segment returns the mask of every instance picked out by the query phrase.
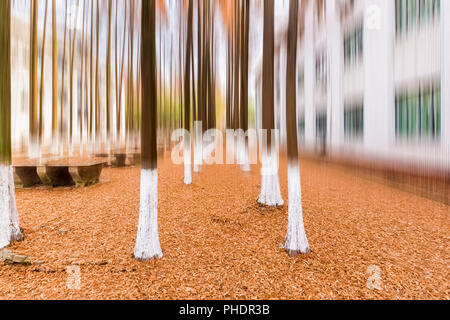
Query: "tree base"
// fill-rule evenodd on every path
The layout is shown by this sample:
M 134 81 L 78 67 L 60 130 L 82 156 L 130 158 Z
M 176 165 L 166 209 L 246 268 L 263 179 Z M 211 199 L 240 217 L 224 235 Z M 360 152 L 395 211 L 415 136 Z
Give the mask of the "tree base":
M 309 248 L 305 251 L 297 250 L 293 250 L 285 249 L 286 252 L 290 257 L 295 258 L 302 255 L 307 255 L 311 253 L 311 250 Z
M 284 202 L 281 196 L 279 181 L 277 173 L 274 175 L 262 175 L 261 192 L 258 201 L 259 204 L 268 206 L 273 207 L 279 207 L 284 205 Z
M 157 214 L 158 200 L 157 183 L 158 181 L 157 170 L 152 170 L 142 169 L 141 174 L 140 205 L 139 223 L 134 255 L 135 258 L 141 261 L 147 261 L 156 258 L 162 258 L 163 255 L 161 249 L 159 241 Z
M 3 248 L 7 246 L 12 242 L 23 240 L 23 236 L 20 228 L 19 227 L 18 216 L 16 203 L 13 173 L 12 167 L 8 165 L 0 165 L 0 248 Z

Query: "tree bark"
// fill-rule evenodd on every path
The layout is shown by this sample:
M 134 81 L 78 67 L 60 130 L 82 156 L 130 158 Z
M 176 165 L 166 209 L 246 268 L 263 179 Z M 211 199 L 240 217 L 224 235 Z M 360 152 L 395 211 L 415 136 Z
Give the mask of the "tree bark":
M 2 18 L 0 21 L 0 46 L 3 50 L 0 50 L 0 63 L 2 66 L 2 72 L 0 72 L 0 154 L 0 165 L 11 165 L 11 52 L 10 54 L 11 46 L 11 25 L 10 0 L 5 0 L 0 2 L 0 15 Z
M 30 62 L 30 85 L 29 96 L 30 100 L 29 121 L 29 128 L 30 150 L 29 155 L 34 158 L 38 157 L 37 150 L 38 145 L 37 136 L 38 138 L 37 118 L 38 114 L 37 103 L 37 55 L 38 47 L 37 43 L 38 39 L 37 32 L 38 8 L 38 0 L 32 0 L 30 3 Z
M 58 100 L 57 96 L 58 86 L 58 65 L 57 42 L 57 32 L 56 9 L 56 0 L 52 0 L 52 136 L 53 140 L 57 135 L 58 121 L 57 99 Z M 57 145 L 54 140 L 52 145 L 56 146 Z
M 274 0 L 264 0 L 264 20 L 263 43 L 263 58 L 262 91 L 262 129 L 265 129 L 267 133 L 267 140 L 266 147 L 262 151 L 261 193 L 258 202 L 264 205 L 273 206 L 280 206 L 284 204 L 280 190 L 278 174 L 278 154 L 272 148 L 273 141 L 271 137 L 274 126 Z
M 44 77 L 45 57 L 45 53 L 46 31 L 47 20 L 48 4 L 48 0 L 46 0 L 45 5 L 44 23 L 43 32 L 42 46 L 41 51 L 41 69 L 40 78 L 39 111 L 39 145 L 42 146 L 43 134 L 43 98 L 44 94 L 43 90 L 44 86 Z
M 83 131 L 84 109 L 83 92 L 84 72 L 84 66 L 85 60 L 84 56 L 85 38 L 85 24 L 86 4 L 86 0 L 83 0 L 83 4 L 82 25 L 82 39 L 81 60 L 81 77 L 80 82 L 81 86 L 80 95 L 80 127 L 80 152 L 83 153 Z
M 296 90 L 297 50 L 298 9 L 298 0 L 290 0 L 289 20 L 287 46 L 287 66 L 289 66 L 286 71 L 286 118 L 287 140 L 288 166 L 288 182 L 289 204 L 288 212 L 289 217 L 285 248 L 288 254 L 294 257 L 300 254 L 310 253 L 310 250 L 304 227 L 302 204 L 300 175 L 298 153 L 297 128 L 296 119 L 297 119 L 296 104 Z
M 73 28 L 73 32 L 71 42 L 71 48 L 70 71 L 70 100 L 69 129 L 69 145 L 70 151 L 72 148 L 73 125 L 73 83 L 74 67 L 75 49 L 76 45 L 77 25 L 78 16 L 79 0 L 77 0 L 76 10 L 75 17 L 75 22 Z
M 185 68 L 184 103 L 184 129 L 188 132 L 190 132 L 191 125 L 190 124 L 190 115 L 191 111 L 190 109 L 191 103 L 190 90 L 191 92 L 190 77 L 191 66 L 190 64 L 191 60 L 192 48 L 192 43 L 193 31 L 192 33 L 193 0 L 189 0 L 188 19 L 187 31 L 186 50 Z M 185 140 L 185 184 L 191 184 L 192 180 L 191 175 L 191 164 L 190 143 L 190 134 L 186 133 Z
M 110 123 L 111 121 L 110 117 L 111 103 L 111 36 L 112 14 L 112 0 L 108 0 L 108 24 L 107 47 L 107 54 L 106 87 L 106 132 L 108 143 L 110 137 L 111 131 L 111 127 Z M 109 142 L 108 145 L 109 148 Z
M 141 194 L 141 199 L 138 232 L 134 254 L 137 259 L 142 260 L 148 260 L 162 257 L 162 253 L 159 241 L 158 233 L 157 210 L 158 199 L 157 186 L 157 158 L 156 131 L 157 95 L 156 62 L 155 23 L 155 0 L 142 1 L 142 55 L 141 70 L 143 78 L 147 80 L 143 82 L 142 101 L 142 120 L 141 127 L 142 149 Z
M 14 187 L 13 170 L 11 164 L 11 7 L 10 0 L 2 0 L 0 3 L 0 33 L 0 63 L 2 71 L 0 74 L 0 167 L 0 249 L 8 246 L 11 242 L 23 239 L 19 226 Z
M 64 143 L 61 141 L 65 138 L 64 129 L 64 109 L 65 87 L 65 77 L 66 55 L 66 46 L 67 30 L 67 26 L 68 10 L 67 1 L 65 1 L 65 17 L 64 30 L 63 51 L 62 70 L 61 91 L 61 98 L 60 119 L 60 147 L 62 147 L 61 151 L 63 151 L 63 149 Z

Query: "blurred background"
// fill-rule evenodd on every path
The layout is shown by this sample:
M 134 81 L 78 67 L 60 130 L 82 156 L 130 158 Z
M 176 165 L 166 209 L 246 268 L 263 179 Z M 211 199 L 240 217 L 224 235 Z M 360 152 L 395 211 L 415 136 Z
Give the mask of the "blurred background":
M 300 0 L 297 66 L 286 66 L 286 50 L 289 4 L 288 0 L 275 0 L 274 87 L 275 127 L 281 130 L 281 146 L 286 146 L 286 119 L 296 117 L 300 150 L 302 155 L 391 172 L 404 172 L 449 182 L 450 176 L 450 2 L 436 0 Z M 61 158 L 140 151 L 140 85 L 143 80 L 140 73 L 140 23 L 141 0 L 47 0 L 14 0 L 12 4 L 12 133 L 14 158 Z M 191 120 L 204 120 L 206 128 L 243 128 L 235 115 L 241 115 L 241 84 L 248 82 L 247 117 L 249 128 L 262 128 L 262 70 L 264 7 L 263 1 L 251 0 L 247 9 L 245 0 L 194 1 L 192 21 L 191 86 Z M 170 147 L 170 133 L 183 125 L 188 13 L 188 1 L 158 0 L 157 4 L 156 37 L 158 92 L 158 145 L 161 151 Z M 286 114 L 286 68 L 297 68 L 297 114 Z M 242 61 L 246 26 L 244 16 L 249 10 L 248 35 L 248 76 L 242 77 Z

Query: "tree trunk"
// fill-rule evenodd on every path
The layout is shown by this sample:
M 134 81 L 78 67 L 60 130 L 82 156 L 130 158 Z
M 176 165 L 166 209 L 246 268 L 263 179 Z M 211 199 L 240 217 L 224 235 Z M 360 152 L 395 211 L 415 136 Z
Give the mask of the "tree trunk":
M 235 63 L 234 68 L 235 66 L 234 91 L 234 128 L 235 130 L 239 129 L 240 125 L 239 118 L 239 86 L 240 64 L 240 11 L 239 0 L 235 0 L 235 26 L 236 30 L 235 35 Z M 263 0 L 266 2 L 268 0 Z
M 69 122 L 69 148 L 70 152 L 72 151 L 73 123 L 73 84 L 74 64 L 75 52 L 76 42 L 78 14 L 79 2 L 79 0 L 77 0 L 76 10 L 75 17 L 75 22 L 73 28 L 73 32 L 71 42 L 71 47 L 70 70 L 70 99 Z
M 43 101 L 44 91 L 43 93 L 44 85 L 44 77 L 45 57 L 45 53 L 46 31 L 47 20 L 48 4 L 48 0 L 46 0 L 45 5 L 44 23 L 43 32 L 42 46 L 41 51 L 41 69 L 40 78 L 39 111 L 39 143 L 40 147 L 42 147 L 43 135 Z
M 0 249 L 8 246 L 11 242 L 23 239 L 19 226 L 17 209 L 15 197 L 13 170 L 11 164 L 11 50 L 11 7 L 10 0 L 1 0 L 0 5 L 0 34 L 0 62 L 2 71 L 0 74 L 0 113 L 2 116 L 0 118 Z
M 57 32 L 56 9 L 56 0 L 52 0 L 52 138 L 54 139 L 57 135 L 58 123 L 57 97 L 58 85 L 58 64 L 57 41 Z M 58 149 L 57 148 L 57 143 L 53 140 L 52 147 L 52 153 L 56 153 Z
M 29 155 L 31 158 L 35 158 L 39 157 L 39 145 L 37 140 L 38 136 L 37 115 L 38 117 L 37 100 L 37 55 L 38 47 L 37 43 L 38 39 L 37 32 L 38 8 L 38 0 L 32 0 L 30 3 L 30 50 L 30 85 L 29 96 L 30 100 L 29 121 L 29 141 L 30 139 L 29 148 Z
M 100 18 L 100 13 L 99 0 L 97 0 L 96 24 L 96 59 L 95 82 L 95 139 L 96 151 L 99 151 L 100 127 L 100 105 L 99 98 L 100 94 L 99 87 L 99 40 Z
M 148 260 L 162 257 L 162 253 L 159 241 L 158 233 L 157 210 L 158 198 L 157 185 L 158 181 L 157 168 L 157 145 L 156 138 L 157 94 L 156 66 L 155 19 L 155 0 L 142 1 L 142 56 L 145 57 L 142 61 L 141 70 L 143 78 L 147 80 L 143 82 L 142 101 L 142 121 L 141 125 L 142 153 L 142 159 L 139 224 L 134 255 L 138 260 Z
M 249 49 L 249 17 L 250 5 L 249 0 L 244 0 L 242 15 L 242 45 L 241 52 L 242 56 L 241 73 L 241 99 L 240 126 L 244 133 L 248 131 L 248 71 Z M 248 148 L 248 138 L 244 135 L 243 139 L 243 144 L 241 147 L 242 159 L 242 164 L 241 169 L 244 171 L 250 171 L 249 163 Z
M 231 108 L 232 104 L 231 99 L 232 99 L 231 94 L 231 54 L 230 55 L 231 48 L 231 44 L 230 35 L 228 35 L 227 40 L 228 47 L 227 48 L 227 71 L 226 92 L 226 129 L 230 129 L 232 128 L 231 121 Z
M 115 52 L 114 56 L 115 58 L 115 101 L 116 111 L 115 109 L 116 117 L 116 135 L 117 133 L 116 142 L 116 148 L 118 148 L 118 142 L 120 138 L 120 126 L 118 126 L 119 122 L 118 120 L 119 92 L 119 83 L 118 78 L 119 74 L 118 69 L 118 65 L 119 61 L 118 56 L 118 22 L 119 24 L 118 17 L 118 8 L 119 2 L 120 1 L 116 0 L 115 5 L 115 42 L 114 40 Z
M 93 142 L 92 136 L 93 134 L 93 129 L 94 109 L 94 90 L 93 83 L 94 75 L 93 77 L 94 71 L 94 62 L 93 58 L 94 46 L 94 41 L 93 43 L 94 37 L 94 0 L 91 0 L 91 21 L 90 44 L 90 96 L 89 109 L 90 107 L 89 116 L 89 138 L 91 145 Z
M 81 83 L 80 89 L 81 87 L 80 94 L 80 120 L 79 118 L 80 124 L 80 154 L 83 154 L 83 131 L 84 109 L 83 92 L 84 72 L 84 65 L 85 61 L 84 57 L 85 37 L 85 24 L 86 4 L 86 0 L 83 0 L 83 4 L 82 25 L 82 39 L 81 60 L 81 74 L 80 85 Z
M 68 12 L 67 1 L 65 1 L 65 18 L 64 29 L 63 52 L 62 70 L 61 91 L 61 98 L 60 121 L 60 139 L 61 155 L 63 154 L 64 148 L 64 143 L 61 141 L 65 139 L 64 128 L 64 109 L 65 87 L 65 77 L 66 55 L 66 48 L 67 28 L 67 24 Z
M 288 167 L 288 191 L 289 195 L 288 204 L 289 206 L 288 211 L 289 215 L 288 224 L 288 229 L 286 239 L 285 248 L 289 255 L 294 257 L 300 254 L 310 253 L 310 250 L 304 227 L 303 218 L 301 191 L 300 172 L 299 167 L 296 117 L 296 87 L 297 53 L 297 38 L 298 16 L 298 0 L 290 0 L 289 20 L 287 46 L 287 64 L 289 67 L 286 71 L 286 116 Z
M 129 60 L 130 58 L 129 65 L 130 66 L 129 73 L 129 109 L 128 107 L 129 113 L 128 121 L 129 123 L 129 134 L 132 141 L 134 140 L 134 125 L 133 121 L 134 113 L 134 59 L 134 13 L 135 8 L 134 5 L 134 0 L 130 0 L 130 45 Z
M 190 134 L 187 133 L 190 132 L 190 109 L 191 101 L 190 92 L 191 88 L 190 81 L 190 74 L 191 68 L 190 64 L 191 60 L 190 60 L 192 52 L 192 40 L 193 34 L 192 30 L 193 10 L 193 0 L 189 0 L 188 19 L 187 33 L 186 50 L 185 68 L 184 103 L 184 128 L 187 132 L 185 135 L 185 179 L 184 181 L 186 185 L 190 185 L 192 183 L 191 170 L 191 157 Z
M 106 135 L 108 151 L 109 151 L 109 140 L 111 132 L 110 116 L 111 104 L 111 36 L 112 14 L 112 0 L 108 0 L 108 24 L 107 47 L 107 54 L 106 87 Z
M 274 0 L 264 0 L 264 21 L 263 44 L 263 58 L 262 91 L 262 128 L 266 130 L 267 134 L 267 143 L 264 149 L 264 141 L 262 141 L 263 145 L 262 156 L 262 170 L 261 174 L 262 178 L 261 187 L 261 191 L 258 202 L 261 204 L 271 206 L 282 206 L 284 202 L 281 196 L 278 174 L 278 156 L 275 144 L 276 141 L 272 141 L 272 132 L 274 128 Z

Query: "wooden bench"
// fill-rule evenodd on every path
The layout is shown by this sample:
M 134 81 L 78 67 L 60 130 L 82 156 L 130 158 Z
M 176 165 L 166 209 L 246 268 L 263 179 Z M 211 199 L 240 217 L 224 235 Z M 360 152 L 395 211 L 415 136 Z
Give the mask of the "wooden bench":
M 13 166 L 17 177 L 18 177 L 24 188 L 28 188 L 38 185 L 43 185 L 43 181 L 38 173 L 38 168 L 42 168 L 49 183 L 53 187 L 78 186 L 89 186 L 98 183 L 103 167 L 108 163 L 103 159 L 93 158 L 91 159 L 67 159 L 43 161 L 23 159 L 17 161 L 13 161 Z
M 45 171 L 50 180 L 53 187 L 70 186 L 79 186 L 86 187 L 98 183 L 103 167 L 108 163 L 103 159 L 84 159 L 80 160 L 74 159 L 66 159 L 46 162 L 45 167 Z
M 43 184 L 41 179 L 38 174 L 37 169 L 40 165 L 40 159 L 14 159 L 13 163 L 14 171 L 17 177 L 18 177 L 24 188 L 28 188 Z

